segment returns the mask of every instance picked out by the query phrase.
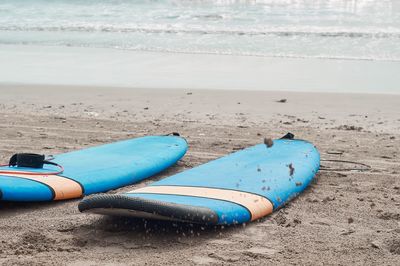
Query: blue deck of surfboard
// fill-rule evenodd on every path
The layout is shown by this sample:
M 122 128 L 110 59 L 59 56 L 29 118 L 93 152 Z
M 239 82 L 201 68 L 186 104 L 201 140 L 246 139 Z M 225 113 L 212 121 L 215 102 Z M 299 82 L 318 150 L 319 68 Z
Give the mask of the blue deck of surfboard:
M 163 186 L 167 185 L 204 187 L 235 190 L 261 195 L 271 201 L 275 210 L 302 192 L 312 180 L 319 169 L 320 158 L 317 150 L 311 143 L 301 140 L 280 139 L 274 141 L 274 145 L 268 149 L 264 144 L 257 145 L 210 162 L 154 183 L 150 186 Z M 214 211 L 218 216 L 218 224 L 228 224 L 248 222 L 251 216 L 247 209 L 235 203 L 207 198 L 185 196 L 138 193 L 130 193 L 125 195 L 164 202 L 201 207 L 206 207 Z M 292 173 L 290 167 L 294 169 Z
M 177 162 L 185 153 L 187 149 L 187 142 L 182 138 L 174 136 L 147 136 L 113 143 L 57 155 L 55 157 L 53 161 L 63 166 L 65 170 L 62 175 L 78 182 L 84 187 L 84 195 L 102 192 L 118 188 L 137 182 L 162 171 Z M 51 201 L 53 196 L 51 191 L 46 185 L 30 180 L 12 177 L 4 175 L 0 175 L 0 190 L 2 195 L 1 199 L 9 201 Z M 19 168 L 18 170 L 36 172 L 43 172 L 44 169 Z M 0 167 L 1 170 L 15 170 L 15 168 L 4 167 Z M 53 171 L 56 169 L 46 166 L 46 171 Z

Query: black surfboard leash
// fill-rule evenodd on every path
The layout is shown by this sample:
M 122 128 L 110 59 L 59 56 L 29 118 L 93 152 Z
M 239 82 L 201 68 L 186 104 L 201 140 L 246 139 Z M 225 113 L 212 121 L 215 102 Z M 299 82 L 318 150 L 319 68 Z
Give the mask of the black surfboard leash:
M 63 166 L 51 161 L 53 157 L 46 159 L 45 155 L 30 153 L 17 153 L 10 158 L 9 163 L 4 165 L 0 165 L 0 167 L 6 167 L 15 168 L 12 170 L 0 170 L 0 174 L 12 174 L 33 175 L 31 176 L 38 175 L 54 175 L 63 174 L 64 170 Z M 58 169 L 58 171 L 48 172 L 32 172 L 22 171 L 16 170 L 20 167 L 38 169 L 43 169 L 45 164 L 56 166 Z

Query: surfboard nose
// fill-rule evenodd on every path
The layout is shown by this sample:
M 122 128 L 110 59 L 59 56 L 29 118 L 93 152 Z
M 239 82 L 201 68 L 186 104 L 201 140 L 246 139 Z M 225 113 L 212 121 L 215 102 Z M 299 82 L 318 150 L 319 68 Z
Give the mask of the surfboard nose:
M 162 220 L 176 221 L 196 223 L 210 225 L 214 225 L 218 224 L 218 215 L 211 209 L 204 207 L 199 207 L 156 200 L 143 198 L 144 197 L 135 197 L 124 195 L 108 195 L 97 195 L 93 197 L 86 198 L 79 203 L 78 208 L 80 212 L 90 212 L 100 214 L 110 214 L 120 216 L 155 219 Z

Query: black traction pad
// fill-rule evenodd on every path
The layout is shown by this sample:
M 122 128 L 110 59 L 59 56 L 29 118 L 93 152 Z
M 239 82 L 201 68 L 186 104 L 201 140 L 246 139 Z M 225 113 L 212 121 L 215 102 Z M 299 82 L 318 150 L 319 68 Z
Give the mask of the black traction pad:
M 79 203 L 78 207 L 80 212 L 84 212 L 89 211 L 96 212 L 96 209 L 108 210 L 109 214 L 113 209 L 119 210 L 117 209 L 137 212 L 143 212 L 145 213 L 164 217 L 168 220 L 187 222 L 210 225 L 216 225 L 218 222 L 218 215 L 210 209 L 203 207 L 196 207 L 187 205 L 172 203 L 129 196 L 119 194 L 113 195 L 106 194 L 102 195 L 97 195 L 92 197 L 86 198 Z

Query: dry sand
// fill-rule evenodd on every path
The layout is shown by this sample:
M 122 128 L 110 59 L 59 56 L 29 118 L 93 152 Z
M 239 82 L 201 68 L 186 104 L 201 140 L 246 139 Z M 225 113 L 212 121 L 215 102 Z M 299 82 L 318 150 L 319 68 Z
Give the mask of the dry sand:
M 41 86 L 15 86 L 1 85 L 0 90 L 0 158 L 3 163 L 15 152 L 31 152 L 54 154 L 128 138 L 152 134 L 161 134 L 177 131 L 188 140 L 190 147 L 188 154 L 175 166 L 163 173 L 138 184 L 108 193 L 127 191 L 250 145 L 262 142 L 264 137 L 279 137 L 289 131 L 298 137 L 312 141 L 319 149 L 323 159 L 349 160 L 371 165 L 370 171 L 321 171 L 310 186 L 303 194 L 273 215 L 244 226 L 208 228 L 175 224 L 111 218 L 79 213 L 77 207 L 78 200 L 50 203 L 0 203 L 0 264 L 9 265 L 29 264 L 82 265 L 115 264 L 132 265 L 207 264 L 286 265 L 290 264 L 345 265 L 398 265 L 400 252 L 400 96 L 385 95 L 232 91 L 154 90 Z M 328 164 L 332 167 L 345 168 L 349 165 Z

